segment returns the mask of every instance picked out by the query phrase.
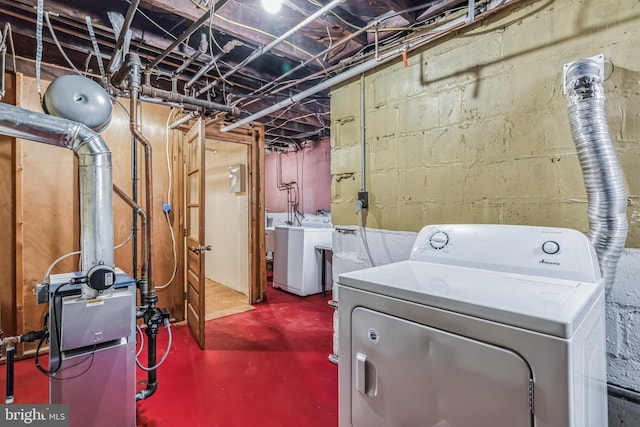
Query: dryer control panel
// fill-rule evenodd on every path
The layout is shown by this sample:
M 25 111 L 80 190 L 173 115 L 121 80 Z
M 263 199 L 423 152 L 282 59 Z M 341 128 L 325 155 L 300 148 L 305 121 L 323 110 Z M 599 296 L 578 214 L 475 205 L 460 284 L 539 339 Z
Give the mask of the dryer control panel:
M 514 225 L 472 224 L 429 225 L 422 229 L 417 238 L 411 253 L 410 260 L 484 269 L 578 281 L 597 282 L 600 278 L 600 271 L 595 252 L 588 238 L 577 230 L 558 228 Z

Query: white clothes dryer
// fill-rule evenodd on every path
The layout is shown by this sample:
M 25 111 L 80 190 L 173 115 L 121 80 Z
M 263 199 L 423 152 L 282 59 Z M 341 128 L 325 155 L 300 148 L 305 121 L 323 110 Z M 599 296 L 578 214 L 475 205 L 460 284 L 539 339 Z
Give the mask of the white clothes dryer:
M 436 225 L 423 228 L 415 243 L 409 260 L 339 275 L 339 427 L 370 427 L 434 426 L 439 427 L 601 427 L 607 425 L 604 292 L 595 253 L 586 236 L 574 230 L 542 227 L 495 225 Z

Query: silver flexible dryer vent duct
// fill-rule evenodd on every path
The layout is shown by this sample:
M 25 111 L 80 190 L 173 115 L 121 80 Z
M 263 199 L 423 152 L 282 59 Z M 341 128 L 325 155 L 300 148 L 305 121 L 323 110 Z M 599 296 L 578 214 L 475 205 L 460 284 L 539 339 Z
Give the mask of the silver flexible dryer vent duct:
M 604 90 L 602 84 L 601 68 L 594 60 L 586 59 L 575 62 L 568 67 L 565 77 L 569 116 L 572 135 L 576 147 L 588 198 L 588 207 L 589 237 L 594 246 L 605 282 L 605 289 L 607 294 L 611 291 L 615 278 L 617 264 L 624 246 L 628 229 L 626 210 L 627 199 L 617 155 L 611 139 L 606 119 Z
M 71 149 L 75 152 L 79 160 L 79 180 L 80 190 L 82 270 L 86 271 L 99 264 L 113 267 L 114 261 L 111 153 L 106 143 L 100 135 L 83 124 L 1 103 L 0 104 L 0 134 Z

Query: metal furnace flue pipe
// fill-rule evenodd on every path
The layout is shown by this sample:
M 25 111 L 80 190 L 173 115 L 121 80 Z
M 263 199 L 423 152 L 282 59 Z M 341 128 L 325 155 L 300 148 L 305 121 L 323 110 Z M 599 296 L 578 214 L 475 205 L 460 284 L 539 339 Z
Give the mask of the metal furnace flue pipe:
M 616 151 L 611 138 L 606 119 L 605 99 L 600 65 L 591 59 L 584 59 L 572 63 L 568 68 L 565 79 L 567 91 L 569 117 L 572 135 L 576 148 L 584 179 L 588 200 L 589 237 L 594 246 L 605 282 L 605 290 L 607 294 L 611 291 L 615 278 L 617 264 L 625 244 L 628 228 L 626 209 L 627 205 L 627 197 Z
M 86 271 L 98 264 L 113 266 L 114 260 L 111 152 L 101 135 L 82 124 L 68 120 L 24 109 L 0 102 L 0 134 L 66 148 L 75 152 L 79 160 L 81 247 L 81 270 Z

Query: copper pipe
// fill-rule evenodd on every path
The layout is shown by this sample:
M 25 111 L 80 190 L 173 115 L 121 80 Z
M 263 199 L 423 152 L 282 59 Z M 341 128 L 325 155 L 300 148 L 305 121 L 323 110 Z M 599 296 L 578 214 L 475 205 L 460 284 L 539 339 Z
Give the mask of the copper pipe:
M 133 209 L 134 209 L 135 213 L 141 217 L 141 224 L 142 240 L 141 244 L 143 252 L 142 256 L 143 262 L 141 274 L 144 278 L 147 274 L 147 268 L 148 252 L 147 254 L 148 247 L 146 243 L 147 235 L 146 236 L 147 224 L 147 212 L 143 209 L 131 198 L 120 188 L 115 184 L 113 184 L 113 189 L 114 193 L 120 197 L 123 201 Z

